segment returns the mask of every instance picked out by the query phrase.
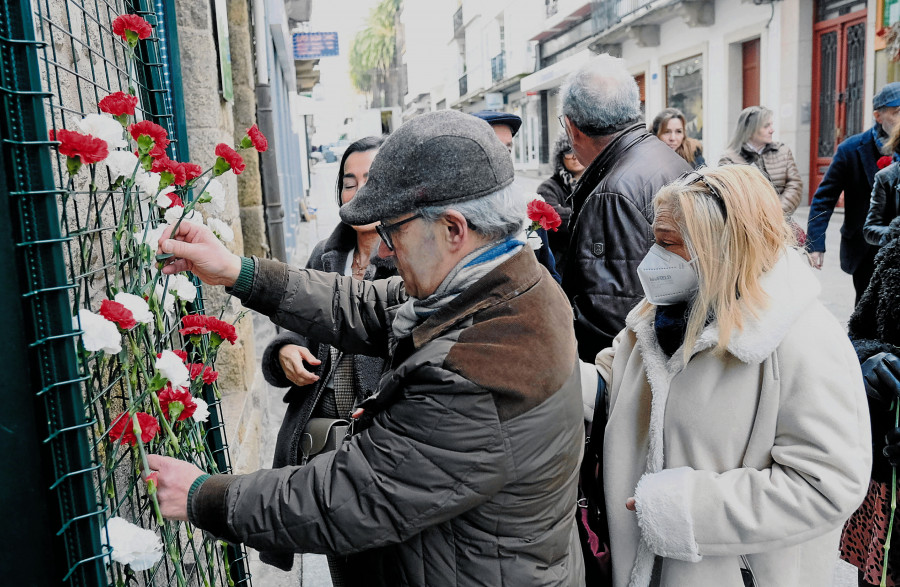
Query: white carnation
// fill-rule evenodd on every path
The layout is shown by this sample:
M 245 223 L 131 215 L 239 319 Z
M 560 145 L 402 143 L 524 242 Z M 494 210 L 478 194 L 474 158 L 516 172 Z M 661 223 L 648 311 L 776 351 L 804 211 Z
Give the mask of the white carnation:
M 180 220 L 184 211 L 184 207 L 175 205 L 167 209 L 164 215 L 164 218 L 167 223 L 174 225 Z M 184 216 L 183 221 L 194 222 L 202 225 L 203 221 L 202 215 L 197 210 L 192 210 Z
M 157 173 L 139 170 L 135 177 L 135 185 L 143 192 L 143 196 L 147 198 L 151 198 L 156 195 L 159 190 L 161 176 Z
M 174 389 L 190 383 L 189 382 L 190 377 L 188 369 L 180 357 L 172 352 L 165 349 L 156 361 L 155 366 L 162 376 L 166 378 L 171 384 Z
M 214 178 L 210 179 L 205 191 L 211 197 L 211 201 L 206 204 L 207 209 L 210 214 L 221 215 L 225 213 L 226 200 L 225 189 L 222 183 L 218 180 Z
M 175 297 L 171 291 L 167 292 L 161 283 L 157 283 L 154 289 L 154 292 L 157 302 L 162 302 L 164 311 L 169 314 L 174 312 Z
M 210 416 L 207 402 L 200 398 L 195 397 L 193 400 L 196 405 L 196 409 L 192 416 L 192 417 L 195 422 L 202 423 L 207 422 Z
M 230 226 L 222 220 L 212 217 L 207 220 L 207 225 L 220 240 L 227 243 L 233 241 L 234 237 L 234 233 Z
M 132 174 L 135 170 L 138 164 L 138 158 L 132 152 L 123 150 L 119 151 L 111 151 L 104 162 L 108 168 L 114 180 L 120 177 L 131 178 Z M 142 169 L 138 169 L 137 174 L 145 173 Z
M 542 240 L 537 233 L 537 231 L 533 231 L 528 235 L 527 240 L 528 244 L 533 250 L 537 250 L 541 248 L 543 244 Z
M 139 296 L 129 293 L 121 292 L 114 295 L 114 301 L 118 302 L 131 311 L 135 320 L 140 323 L 147 324 L 153 322 L 153 315 L 146 301 Z
M 172 199 L 168 196 L 175 191 L 175 186 L 170 186 L 160 191 L 156 198 L 156 204 L 158 207 L 166 209 L 172 206 Z
M 197 288 L 188 277 L 182 274 L 177 274 L 172 277 L 169 288 L 180 299 L 185 302 L 191 302 L 195 301 L 197 293 Z
M 121 350 L 121 336 L 115 323 L 109 321 L 104 318 L 85 309 L 79 309 L 78 318 L 75 322 L 75 328 L 79 327 L 83 330 L 82 343 L 85 349 L 90 352 L 103 351 L 110 354 L 118 354 Z
M 103 538 L 104 544 L 108 536 L 108 544 L 112 549 L 111 558 L 115 561 L 124 565 L 130 565 L 133 571 L 143 571 L 151 569 L 161 558 L 163 553 L 162 544 L 158 536 L 153 531 L 142 528 L 119 517 L 114 517 L 108 520 Z
M 122 147 L 127 147 L 127 143 L 123 135 L 124 129 L 122 125 L 110 115 L 105 114 L 89 114 L 77 123 L 82 132 L 103 140 L 106 142 L 110 151 Z
M 147 229 L 145 234 L 145 229 L 141 228 L 133 233 L 135 242 L 146 245 L 154 252 L 158 249 L 159 239 L 161 238 L 163 231 L 170 225 L 166 224 L 161 224 L 157 227 Z

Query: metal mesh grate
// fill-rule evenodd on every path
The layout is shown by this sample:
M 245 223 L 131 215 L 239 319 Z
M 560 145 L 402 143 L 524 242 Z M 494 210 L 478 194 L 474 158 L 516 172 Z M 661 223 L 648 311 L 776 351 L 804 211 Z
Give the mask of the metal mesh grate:
M 215 541 L 187 524 L 167 523 L 158 527 L 144 481 L 140 478 L 141 460 L 137 449 L 109 440 L 111 421 L 131 403 L 151 413 L 155 404 L 149 388 L 156 350 L 176 348 L 206 357 L 210 342 L 206 336 L 184 340 L 178 332 L 181 315 L 205 311 L 201 288 L 194 303 L 177 303 L 173 314 L 160 316 L 134 343 L 154 352 L 130 353 L 133 369 L 127 370 L 115 355 L 84 352 L 72 321 L 81 308 L 97 311 L 101 301 L 120 291 L 153 293 L 154 263 L 148 248 L 137 245 L 131 233 L 159 224 L 161 212 L 150 202 L 135 206 L 103 165 L 89 171 L 87 165 L 71 180 L 66 170 L 66 158 L 48 147 L 47 129 L 78 130 L 77 123 L 88 113 L 96 113 L 99 101 L 111 92 L 131 90 L 139 99 L 136 118 L 152 121 L 166 128 L 172 141 L 168 148 L 170 158 L 188 161 L 184 132 L 172 109 L 180 105 L 173 99 L 170 77 L 178 77 L 177 66 L 170 63 L 159 31 L 175 34 L 171 18 L 172 2 L 125 2 L 121 0 L 35 0 L 31 2 L 0 0 L 0 99 L 5 117 L 0 128 L 11 215 L 25 280 L 22 294 L 33 331 L 17 333 L 33 351 L 37 395 L 46 413 L 48 429 L 43 442 L 49 449 L 54 477 L 50 490 L 58 500 L 60 527 L 52 530 L 62 541 L 66 559 L 63 585 L 249 585 L 243 550 Z M 181 422 L 177 455 L 213 472 L 231 471 L 215 384 L 204 384 L 201 391 L 210 408 L 209 423 Z M 104 526 L 113 515 L 126 518 L 165 537 L 166 555 L 151 569 L 138 572 L 111 560 Z M 132 60 L 128 46 L 111 31 L 111 22 L 122 13 L 138 14 L 154 25 L 152 37 L 139 43 Z M 161 433 L 146 446 L 151 453 L 161 450 L 166 437 Z

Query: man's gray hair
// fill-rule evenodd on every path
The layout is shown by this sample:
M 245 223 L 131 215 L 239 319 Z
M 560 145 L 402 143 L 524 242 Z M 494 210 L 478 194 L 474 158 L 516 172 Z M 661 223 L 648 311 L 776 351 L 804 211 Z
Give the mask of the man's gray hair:
M 601 54 L 591 59 L 577 71 L 570 75 L 561 89 L 561 101 L 560 112 L 569 118 L 578 129 L 589 136 L 604 136 L 614 134 L 637 122 L 642 117 L 638 88 L 633 76 L 626 69 L 624 60 L 605 54 Z
M 424 207 L 419 210 L 425 220 L 431 222 L 436 222 L 447 210 L 455 210 L 464 216 L 475 232 L 491 240 L 501 240 L 509 236 L 522 232 L 526 214 L 526 199 L 520 188 L 511 184 L 486 196 L 466 201 L 439 206 Z

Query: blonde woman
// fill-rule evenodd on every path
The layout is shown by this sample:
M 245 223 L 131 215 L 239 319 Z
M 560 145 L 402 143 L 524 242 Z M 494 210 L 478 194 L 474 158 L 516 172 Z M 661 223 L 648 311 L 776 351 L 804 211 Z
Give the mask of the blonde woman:
M 649 130 L 672 149 L 695 169 L 705 165 L 705 160 L 702 153 L 702 142 L 686 135 L 686 119 L 680 110 L 673 108 L 666 108 L 655 117 Z
M 796 210 L 802 200 L 803 182 L 790 149 L 782 143 L 773 141 L 774 128 L 773 113 L 770 109 L 760 106 L 753 106 L 743 110 L 739 116 L 735 132 L 728 147 L 719 160 L 719 165 L 736 164 L 747 164 L 756 166 L 771 183 L 779 197 L 783 213 L 788 216 Z
M 820 586 L 830 584 L 843 522 L 851 515 L 866 493 L 871 462 L 867 405 L 859 363 L 843 328 L 816 298 L 820 287 L 807 262 L 792 246 L 792 236 L 772 187 L 754 166 L 734 166 L 691 172 L 660 190 L 654 200 L 654 245 L 638 269 L 647 296 L 627 316 L 626 327 L 596 359 L 600 387 L 608 391 L 603 474 L 611 543 L 614 586 L 742 587 L 746 585 Z M 585 407 L 592 411 L 596 387 L 586 382 Z

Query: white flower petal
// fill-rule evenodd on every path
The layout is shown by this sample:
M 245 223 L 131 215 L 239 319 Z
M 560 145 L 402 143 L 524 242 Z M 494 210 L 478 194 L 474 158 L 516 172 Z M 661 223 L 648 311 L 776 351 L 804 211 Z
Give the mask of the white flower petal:
M 145 198 L 151 198 L 155 196 L 159 190 L 159 186 L 161 177 L 158 173 L 148 172 L 141 170 L 139 170 L 135 177 L 135 184 L 142 192 L 142 196 Z
M 120 177 L 130 178 L 135 169 L 138 164 L 138 159 L 131 151 L 111 151 L 104 162 L 108 168 L 114 180 Z M 144 173 L 140 168 L 137 173 Z
M 175 186 L 170 186 L 160 191 L 156 198 L 155 202 L 158 207 L 166 209 L 172 206 L 172 199 L 168 196 L 175 191 Z
M 113 151 L 114 149 L 127 147 L 127 142 L 124 137 L 124 127 L 110 115 L 105 114 L 89 114 L 77 123 L 82 132 L 103 140 L 107 142 L 109 150 Z
M 82 344 L 87 351 L 92 352 L 103 351 L 110 354 L 118 354 L 121 350 L 121 336 L 116 325 L 99 315 L 84 309 L 80 309 L 75 325 L 76 329 L 79 325 L 83 331 L 82 338 Z
M 195 301 L 197 293 L 196 287 L 186 275 L 178 274 L 174 276 L 173 282 L 168 286 L 181 300 L 189 303 Z
M 190 376 L 187 368 L 181 358 L 170 351 L 165 350 L 161 352 L 161 357 L 156 360 L 155 367 L 159 370 L 160 374 L 168 380 L 172 384 L 173 389 L 189 383 Z
M 171 291 L 166 292 L 166 291 L 161 283 L 157 283 L 154 290 L 155 295 L 157 302 L 161 301 L 164 305 L 163 309 L 167 314 L 171 314 L 174 312 L 175 296 Z
M 204 193 L 208 193 L 212 199 L 205 205 L 210 214 L 217 215 L 222 215 L 225 211 L 226 199 L 224 185 L 218 180 L 214 178 L 209 181 Z
M 108 546 L 112 547 L 111 559 L 125 565 L 130 565 L 134 571 L 142 571 L 151 569 L 161 558 L 163 553 L 162 544 L 155 532 L 140 527 L 120 517 L 113 517 L 108 520 L 105 532 L 102 537 L 105 545 L 108 536 Z
M 195 397 L 193 400 L 197 407 L 195 411 L 192 416 L 193 420 L 199 423 L 207 422 L 210 416 L 207 402 L 200 398 Z
M 147 229 L 145 235 L 145 229 L 141 228 L 133 233 L 134 240 L 139 243 L 150 247 L 153 252 L 157 251 L 159 240 L 163 232 L 169 225 L 167 224 L 161 224 L 157 227 Z
M 528 245 L 534 250 L 538 250 L 542 247 L 543 243 L 539 235 L 538 235 L 536 231 L 529 234 L 527 240 Z
M 214 234 L 223 242 L 232 242 L 234 238 L 234 232 L 228 224 L 219 219 L 211 217 L 207 220 L 207 224 Z
M 119 292 L 114 297 L 114 301 L 118 302 L 131 311 L 135 320 L 140 323 L 147 324 L 153 321 L 153 315 L 146 301 L 142 298 L 136 295 L 123 292 Z

